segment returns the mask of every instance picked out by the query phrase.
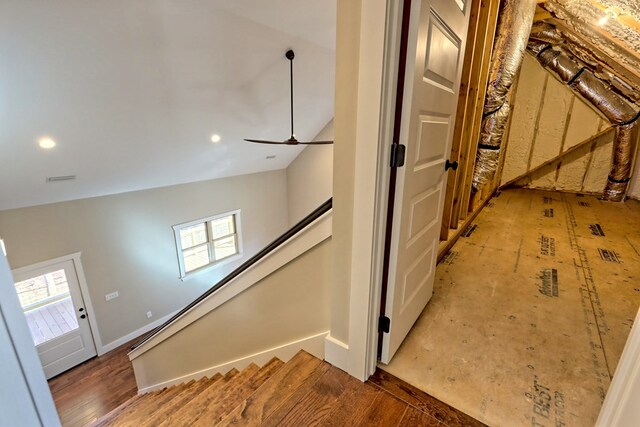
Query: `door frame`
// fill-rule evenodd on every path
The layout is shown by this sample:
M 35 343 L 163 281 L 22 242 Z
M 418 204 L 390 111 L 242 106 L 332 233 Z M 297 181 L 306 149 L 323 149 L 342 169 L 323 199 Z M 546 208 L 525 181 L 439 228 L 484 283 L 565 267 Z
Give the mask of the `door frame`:
M 81 252 L 77 252 L 72 254 L 41 262 L 13 269 L 12 274 L 14 277 L 19 274 L 26 274 L 33 270 L 50 267 L 63 262 L 71 261 L 74 267 L 86 311 L 93 342 L 98 356 L 104 355 L 104 351 L 100 337 L 97 321 L 94 310 L 81 261 Z
M 380 307 L 383 263 L 386 231 L 390 168 L 390 148 L 393 135 L 399 51 L 402 20 L 403 0 L 361 0 L 359 7 L 359 56 L 357 114 L 356 120 L 348 124 L 356 129 L 355 140 L 351 142 L 355 147 L 353 197 L 351 254 L 348 272 L 350 287 L 348 309 L 348 342 L 342 342 L 329 335 L 325 349 L 325 358 L 329 363 L 342 369 L 363 382 L 374 373 L 377 365 L 378 319 Z

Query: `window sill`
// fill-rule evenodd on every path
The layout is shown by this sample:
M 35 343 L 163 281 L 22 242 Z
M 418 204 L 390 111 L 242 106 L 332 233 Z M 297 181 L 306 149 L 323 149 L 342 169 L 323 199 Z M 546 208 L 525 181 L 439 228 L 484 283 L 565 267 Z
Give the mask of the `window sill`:
M 212 264 L 209 264 L 189 272 L 185 275 L 178 278 L 183 282 L 184 282 L 194 277 L 199 276 L 205 273 L 210 272 L 216 268 L 229 263 L 230 262 L 237 260 L 243 257 L 243 253 L 242 252 L 235 254 L 221 260 Z

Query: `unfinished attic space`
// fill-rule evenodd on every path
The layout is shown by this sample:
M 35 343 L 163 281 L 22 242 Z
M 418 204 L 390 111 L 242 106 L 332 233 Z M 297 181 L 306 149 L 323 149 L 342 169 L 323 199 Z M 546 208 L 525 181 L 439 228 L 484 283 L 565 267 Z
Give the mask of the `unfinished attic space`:
M 577 426 L 612 425 L 601 412 L 640 305 L 640 175 L 637 149 L 640 129 L 640 2 L 628 0 L 485 0 L 468 3 L 471 10 L 450 160 L 446 192 L 433 296 L 391 361 L 380 368 L 490 426 Z M 614 425 L 640 425 L 637 420 Z

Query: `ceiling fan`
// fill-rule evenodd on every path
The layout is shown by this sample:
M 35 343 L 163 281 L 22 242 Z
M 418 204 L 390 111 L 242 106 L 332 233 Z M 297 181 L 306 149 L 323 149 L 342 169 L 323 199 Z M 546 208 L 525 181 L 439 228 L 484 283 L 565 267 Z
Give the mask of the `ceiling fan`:
M 257 143 L 268 144 L 273 144 L 296 145 L 301 144 L 312 145 L 333 144 L 333 141 L 310 141 L 308 142 L 300 141 L 295 138 L 294 129 L 293 102 L 293 60 L 295 56 L 293 50 L 288 50 L 284 56 L 290 61 L 290 103 L 291 135 L 289 139 L 282 141 L 275 141 L 252 139 L 245 139 L 245 141 Z

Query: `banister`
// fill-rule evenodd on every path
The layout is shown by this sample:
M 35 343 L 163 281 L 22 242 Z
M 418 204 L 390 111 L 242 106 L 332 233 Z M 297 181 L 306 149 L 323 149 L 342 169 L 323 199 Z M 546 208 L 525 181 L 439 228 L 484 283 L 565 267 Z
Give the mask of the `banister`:
M 130 350 L 135 350 L 158 333 L 167 327 L 202 301 L 243 273 L 271 252 L 283 244 L 327 212 L 331 210 L 332 206 L 332 197 L 280 236 L 266 246 L 219 281 L 196 299 L 181 310 L 161 325 L 155 328 L 143 338 L 132 346 Z

